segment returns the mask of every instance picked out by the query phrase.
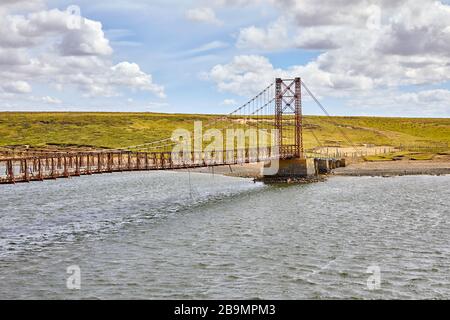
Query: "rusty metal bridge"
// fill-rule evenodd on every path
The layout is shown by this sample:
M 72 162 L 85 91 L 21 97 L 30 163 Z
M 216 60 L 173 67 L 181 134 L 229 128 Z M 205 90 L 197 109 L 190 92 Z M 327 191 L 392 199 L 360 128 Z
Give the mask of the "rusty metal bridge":
M 170 170 L 261 162 L 277 159 L 305 158 L 303 142 L 302 88 L 306 89 L 316 102 L 318 102 L 300 78 L 293 79 L 277 79 L 248 102 L 227 115 L 216 117 L 207 122 L 202 127 L 221 132 L 231 129 L 240 130 L 251 128 L 256 129 L 258 142 L 267 139 L 269 130 L 276 132 L 275 138 L 263 148 L 244 143 L 244 147 L 239 148 L 233 143 L 233 148 L 225 148 L 221 151 L 189 151 L 188 156 L 185 151 L 182 157 L 174 159 L 180 152 L 174 153 L 173 149 L 179 142 L 172 137 L 136 146 L 132 146 L 111 150 L 81 151 L 67 151 L 69 152 L 39 150 L 10 153 L 4 153 L 0 160 L 0 184 L 8 184 L 97 174 L 128 171 L 161 170 Z

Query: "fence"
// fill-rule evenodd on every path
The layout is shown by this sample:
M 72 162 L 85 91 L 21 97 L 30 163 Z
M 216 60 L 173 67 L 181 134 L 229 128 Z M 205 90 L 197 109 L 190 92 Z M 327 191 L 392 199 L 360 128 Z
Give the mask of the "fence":
M 450 151 L 450 147 L 448 143 L 428 143 L 426 144 L 417 144 L 413 145 L 409 144 L 401 144 L 401 145 L 397 147 L 400 151 L 420 152 L 427 153 L 441 153 L 448 152 Z
M 398 151 L 398 148 L 390 146 L 357 146 L 353 147 L 322 147 L 309 150 L 307 152 L 308 157 L 321 158 L 337 158 L 335 159 L 344 158 L 351 158 L 355 159 L 364 157 L 392 153 Z

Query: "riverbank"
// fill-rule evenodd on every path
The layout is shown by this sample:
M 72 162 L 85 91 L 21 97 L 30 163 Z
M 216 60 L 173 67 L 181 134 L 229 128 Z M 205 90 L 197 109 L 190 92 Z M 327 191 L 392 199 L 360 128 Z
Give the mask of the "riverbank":
M 411 160 L 393 161 L 367 162 L 357 162 L 351 163 L 346 167 L 333 170 L 332 176 L 396 176 L 419 175 L 450 175 L 450 155 L 433 160 L 425 161 L 415 161 Z M 227 166 L 191 169 L 189 172 L 213 174 L 244 178 L 251 178 L 256 179 L 261 178 L 261 170 L 264 164 L 261 163 L 257 164 L 248 164 Z
M 450 161 L 412 161 L 405 160 L 401 161 L 366 162 L 353 163 L 344 168 L 338 168 L 333 171 L 333 175 L 338 176 L 395 176 L 418 175 L 445 175 L 450 174 Z

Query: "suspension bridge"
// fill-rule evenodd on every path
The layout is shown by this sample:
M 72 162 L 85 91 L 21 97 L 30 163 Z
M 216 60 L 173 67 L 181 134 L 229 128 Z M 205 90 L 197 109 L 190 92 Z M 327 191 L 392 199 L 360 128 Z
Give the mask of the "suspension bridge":
M 301 167 L 306 176 L 308 170 L 303 170 L 311 156 L 306 155 L 303 144 L 303 134 L 304 126 L 302 112 L 302 90 L 306 91 L 324 112 L 330 116 L 301 78 L 287 79 L 278 78 L 263 90 L 243 105 L 226 115 L 214 117 L 202 126 L 201 131 L 206 130 L 205 135 L 216 135 L 216 146 L 215 150 L 204 149 L 204 141 L 199 141 L 200 148 L 189 149 L 183 148 L 174 150 L 180 144 L 179 137 L 173 136 L 139 145 L 123 147 L 118 149 L 73 151 L 22 150 L 21 152 L 4 152 L 0 162 L 0 184 L 9 184 L 108 173 L 129 171 L 170 170 L 264 162 L 282 161 L 289 164 L 287 174 L 295 175 L 297 171 L 291 167 Z M 225 147 L 223 141 L 217 141 L 217 136 L 229 134 L 227 132 L 244 133 L 244 137 L 232 136 L 232 144 Z M 192 132 L 194 137 L 189 136 L 186 140 L 197 140 L 196 132 Z M 254 134 L 248 137 L 246 130 L 253 130 Z M 185 141 L 181 145 L 186 146 L 192 141 Z M 325 159 L 316 159 L 316 164 Z M 233 141 L 241 139 L 241 143 Z M 282 166 L 281 170 L 285 170 L 286 166 Z M 324 166 L 330 166 L 328 162 Z

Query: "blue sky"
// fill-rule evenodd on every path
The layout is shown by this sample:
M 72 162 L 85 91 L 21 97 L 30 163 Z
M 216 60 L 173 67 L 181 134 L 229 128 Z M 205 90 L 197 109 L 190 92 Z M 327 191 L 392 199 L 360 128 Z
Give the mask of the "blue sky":
M 321 99 L 333 115 L 364 115 L 450 117 L 450 24 L 450 8 L 445 2 L 425 1 L 404 1 L 400 3 L 384 0 L 353 0 L 338 4 L 334 1 L 284 0 L 139 1 L 112 0 L 104 1 L 19 0 L 0 4 L 0 16 L 3 26 L 0 32 L 0 78 L 0 110 L 105 111 L 130 111 L 204 113 L 225 113 L 245 102 L 277 76 L 300 76 Z M 80 8 L 84 23 L 80 29 L 67 28 L 67 20 L 72 18 L 65 10 L 74 5 Z M 305 96 L 305 114 L 320 114 L 320 110 Z

